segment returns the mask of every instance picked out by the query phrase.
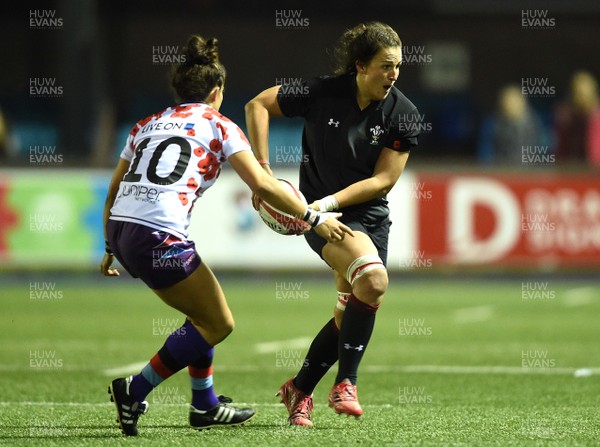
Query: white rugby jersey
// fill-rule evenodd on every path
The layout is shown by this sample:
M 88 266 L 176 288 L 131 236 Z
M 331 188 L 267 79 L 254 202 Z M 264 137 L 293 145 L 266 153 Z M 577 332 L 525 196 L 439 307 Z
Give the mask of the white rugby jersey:
M 130 168 L 121 182 L 109 219 L 136 223 L 168 232 L 179 237 L 186 238 L 192 209 L 195 202 L 217 179 L 221 170 L 221 163 L 237 152 L 251 150 L 249 141 L 237 125 L 214 109 L 203 103 L 190 103 L 168 108 L 136 123 L 129 135 L 120 157 L 131 162 Z

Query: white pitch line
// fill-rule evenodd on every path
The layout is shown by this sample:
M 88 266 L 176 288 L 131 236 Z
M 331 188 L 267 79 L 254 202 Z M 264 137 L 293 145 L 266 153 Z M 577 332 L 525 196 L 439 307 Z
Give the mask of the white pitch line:
M 64 365 L 60 367 L 50 367 L 46 368 L 42 367 L 34 367 L 16 364 L 0 364 L 0 372 L 22 372 L 26 371 L 35 372 L 93 372 L 93 368 L 88 366 L 80 366 Z
M 453 318 L 456 323 L 462 324 L 467 323 L 480 322 L 488 320 L 492 317 L 493 313 L 493 307 L 489 305 L 481 305 L 483 306 L 478 306 L 462 308 L 458 309 L 454 312 Z
M 105 376 L 118 376 L 127 375 L 135 373 L 139 373 L 142 368 L 149 362 L 147 360 L 142 362 L 138 362 L 125 365 L 118 367 L 110 368 L 102 370 Z
M 600 375 L 600 367 L 567 367 L 545 368 L 530 368 L 518 366 L 486 365 L 403 365 L 364 365 L 360 368 L 360 372 L 368 374 L 393 373 L 421 373 L 444 374 L 493 374 L 516 375 L 575 375 L 579 377 L 584 377 L 588 375 Z M 217 365 L 214 366 L 215 372 L 252 373 L 264 371 L 266 367 L 259 365 Z M 103 370 L 103 374 L 112 377 L 137 372 L 147 363 L 145 361 Z M 94 373 L 93 368 L 88 367 L 70 367 L 68 371 Z M 32 372 L 31 368 L 22 367 L 18 368 L 11 367 L 9 371 Z M 9 370 L 2 367 L 10 365 L 0 365 L 0 371 Z M 33 371 L 38 374 L 46 371 Z M 56 370 L 48 370 L 49 373 Z
M 260 354 L 264 354 L 275 353 L 278 351 L 285 349 L 306 349 L 310 344 L 313 338 L 305 337 L 292 339 L 277 341 L 261 343 L 256 344 L 254 347 L 256 353 Z
M 255 344 L 255 352 L 259 354 L 264 354 L 275 353 L 278 351 L 285 349 L 305 349 L 310 343 L 312 339 L 308 337 L 301 337 L 301 338 L 261 343 Z M 110 368 L 102 370 L 105 376 L 118 376 L 127 375 L 139 372 L 147 363 L 147 361 L 137 362 L 117 367 Z M 254 367 L 250 365 L 249 372 L 253 371 Z M 220 369 L 215 366 L 216 371 Z
M 494 374 L 517 375 L 576 375 L 574 374 L 582 368 L 569 367 L 543 368 L 531 368 L 516 366 L 468 366 L 446 365 L 411 365 L 394 367 L 386 366 L 365 365 L 360 371 L 372 373 L 388 373 L 392 372 L 417 373 L 456 374 Z M 584 368 L 592 374 L 600 374 L 600 367 Z

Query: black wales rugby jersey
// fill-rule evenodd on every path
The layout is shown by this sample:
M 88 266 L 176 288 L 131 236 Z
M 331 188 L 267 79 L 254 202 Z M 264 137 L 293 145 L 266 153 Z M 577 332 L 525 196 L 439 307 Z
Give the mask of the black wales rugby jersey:
M 290 117 L 301 116 L 305 122 L 302 138 L 302 162 L 300 168 L 300 189 L 309 203 L 341 190 L 354 183 L 372 177 L 381 150 L 385 147 L 404 153 L 417 145 L 419 114 L 415 106 L 394 85 L 385 100 L 373 102 L 361 111 L 357 103 L 356 73 L 332 77 L 322 77 L 304 81 L 301 88 L 289 88 L 282 84 L 278 94 L 278 103 L 284 115 Z M 380 198 L 346 208 L 345 212 L 379 209 L 375 213 L 383 217 L 389 213 L 386 198 Z

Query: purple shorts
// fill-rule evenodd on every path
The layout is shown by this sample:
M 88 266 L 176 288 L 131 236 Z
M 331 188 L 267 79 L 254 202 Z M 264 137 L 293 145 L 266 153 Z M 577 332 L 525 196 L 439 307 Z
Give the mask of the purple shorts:
M 151 289 L 162 289 L 173 285 L 188 277 L 201 263 L 201 259 L 195 248 L 195 244 L 191 241 L 181 239 L 169 233 L 134 223 L 119 221 L 109 220 L 107 226 L 108 239 L 111 249 L 119 262 L 133 277 L 142 279 Z

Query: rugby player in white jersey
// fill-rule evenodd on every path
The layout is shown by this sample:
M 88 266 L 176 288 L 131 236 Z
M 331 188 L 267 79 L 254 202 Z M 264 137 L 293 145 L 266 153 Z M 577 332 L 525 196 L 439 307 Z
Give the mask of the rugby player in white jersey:
M 187 366 L 191 380 L 192 398 L 189 414 L 189 423 L 193 428 L 202 429 L 217 425 L 234 425 L 243 423 L 254 416 L 254 409 L 229 407 L 230 399 L 217 396 L 213 389 L 212 362 L 214 347 L 233 331 L 234 320 L 220 285 L 208 266 L 201 259 L 193 242 L 188 239 L 188 228 L 194 203 L 218 178 L 223 162 L 228 161 L 252 192 L 279 209 L 305 220 L 329 243 L 337 243 L 353 232 L 337 220 L 339 213 L 324 213 L 308 209 L 300 200 L 292 199 L 278 181 L 263 170 L 253 155 L 248 141 L 238 126 L 218 112 L 223 100 L 226 72 L 219 60 L 217 40 L 192 35 L 183 51 L 185 63 L 173 67 L 172 84 L 180 102 L 138 122 L 131 131 L 111 181 L 104 211 L 106 254 L 101 264 L 101 272 L 107 276 L 118 276 L 119 272 L 111 266 L 115 257 L 132 276 L 140 278 L 168 305 L 182 312 L 186 317 L 185 323 L 168 337 L 162 347 L 138 375 L 113 380 L 109 387 L 111 398 L 116 405 L 118 426 L 125 435 L 136 436 L 138 417 L 148 411 L 146 396 L 163 381 Z M 219 215 L 203 215 L 199 210 L 200 218 L 214 220 L 216 231 L 205 237 L 227 237 L 218 231 Z

